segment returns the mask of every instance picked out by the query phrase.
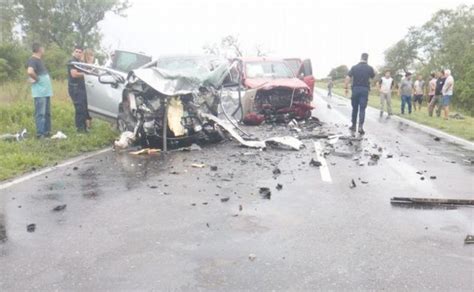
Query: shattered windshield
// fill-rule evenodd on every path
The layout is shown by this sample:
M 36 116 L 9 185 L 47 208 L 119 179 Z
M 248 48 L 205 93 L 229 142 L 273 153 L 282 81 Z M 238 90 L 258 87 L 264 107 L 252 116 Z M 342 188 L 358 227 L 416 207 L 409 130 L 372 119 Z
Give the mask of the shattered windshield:
M 283 62 L 270 62 L 250 62 L 245 64 L 246 74 L 247 78 L 293 78 L 294 76 L 288 66 Z

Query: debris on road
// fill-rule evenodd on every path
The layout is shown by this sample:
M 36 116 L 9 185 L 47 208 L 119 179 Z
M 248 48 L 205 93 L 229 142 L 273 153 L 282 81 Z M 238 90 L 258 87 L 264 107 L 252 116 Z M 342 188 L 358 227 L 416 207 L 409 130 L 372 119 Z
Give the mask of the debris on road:
M 464 241 L 465 244 L 474 244 L 474 235 L 467 235 Z
M 474 206 L 474 200 L 462 199 L 450 199 L 428 198 L 421 198 L 399 197 L 393 197 L 390 201 L 392 205 L 402 206 L 411 205 L 418 205 L 435 206 L 439 205 L 450 206 Z
M 353 178 L 351 181 L 350 188 L 352 189 L 358 186 L 356 184 Z
M 151 148 L 143 148 L 143 149 L 135 151 L 128 152 L 133 155 L 142 155 L 147 154 L 149 155 L 158 153 L 162 150 L 159 149 Z
M 193 163 L 191 166 L 194 168 L 204 168 L 206 165 L 205 164 Z
M 281 171 L 277 166 L 272 172 L 274 176 L 277 176 L 281 174 Z
M 470 165 L 474 164 L 474 158 L 470 158 L 463 160 L 464 164 Z
M 56 134 L 55 133 L 52 137 L 51 135 L 51 139 L 56 139 L 60 140 L 63 139 L 67 139 L 67 135 L 66 135 L 62 132 L 61 131 L 57 131 Z
M 311 160 L 309 163 L 310 166 L 316 167 L 320 167 L 322 164 L 322 163 L 316 160 L 312 159 Z
M 67 204 L 61 204 L 63 205 L 59 205 L 53 208 L 52 210 L 57 212 L 60 211 L 64 210 L 67 206 Z
M 254 261 L 256 259 L 256 255 L 254 254 L 249 254 L 248 258 L 249 258 L 250 261 Z
M 270 200 L 271 198 L 271 192 L 269 188 L 267 187 L 261 187 L 259 190 L 259 192 L 262 196 L 263 199 L 267 199 Z
M 35 232 L 36 228 L 36 224 L 32 223 L 33 224 L 28 224 L 27 227 L 27 232 L 31 232 L 29 233 Z

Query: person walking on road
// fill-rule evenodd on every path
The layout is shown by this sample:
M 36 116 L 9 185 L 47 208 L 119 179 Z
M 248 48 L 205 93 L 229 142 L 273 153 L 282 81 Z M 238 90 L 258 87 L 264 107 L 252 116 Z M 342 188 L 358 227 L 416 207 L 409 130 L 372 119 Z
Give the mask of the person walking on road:
M 73 62 L 83 62 L 83 48 L 80 46 L 75 46 L 74 50 L 72 54 L 72 59 L 68 62 L 67 66 L 68 78 L 68 88 L 69 94 L 73 102 L 75 110 L 75 124 L 78 132 L 83 133 L 87 132 L 86 122 L 88 113 L 87 112 L 87 98 L 86 94 L 84 78 L 84 74 L 71 64 Z
M 411 78 L 411 73 L 407 72 L 405 76 L 402 80 L 399 88 L 399 92 L 398 92 L 401 97 L 401 114 L 405 114 L 405 105 L 408 105 L 408 113 L 411 114 L 412 112 L 412 102 L 411 102 L 413 90 L 413 84 Z
M 437 75 L 435 90 L 435 94 L 429 105 L 429 115 L 433 117 L 433 111 L 436 106 L 436 113 L 437 117 L 440 117 L 441 113 L 441 107 L 442 89 L 444 85 L 446 79 L 444 76 L 444 70 L 441 70 Z
M 449 105 L 453 95 L 454 85 L 454 79 L 451 74 L 451 70 L 447 69 L 445 71 L 445 79 L 446 77 L 444 84 L 442 88 L 442 108 L 444 112 L 444 119 L 448 121 L 449 113 Z
M 387 70 L 384 75 L 381 79 L 379 83 L 380 101 L 380 115 L 381 119 L 383 117 L 384 109 L 384 104 L 386 104 L 388 116 L 387 114 L 387 120 L 392 114 L 391 97 L 391 93 L 393 86 L 393 78 L 391 78 L 391 73 Z
M 417 103 L 418 105 L 418 110 L 422 110 L 421 109 L 423 100 L 425 83 L 423 79 L 422 75 L 419 75 L 418 74 L 417 79 L 414 83 L 414 88 L 413 107 L 414 111 L 416 111 L 417 109 Z
M 27 62 L 27 73 L 29 77 L 29 81 L 33 84 L 31 86 L 32 96 L 34 100 L 36 133 L 36 137 L 40 139 L 50 136 L 51 126 L 51 111 L 50 100 L 53 94 L 51 80 L 48 72 L 42 60 L 42 57 L 44 53 L 44 47 L 38 43 L 34 43 L 32 46 L 32 51 L 33 53 L 31 57 Z
M 332 97 L 332 90 L 334 86 L 334 84 L 332 78 L 329 78 L 327 86 L 328 90 L 328 94 L 327 95 L 328 97 Z
M 357 118 L 359 114 L 359 126 L 358 130 L 361 135 L 366 134 L 363 128 L 365 117 L 365 112 L 367 105 L 368 101 L 368 97 L 370 89 L 370 79 L 375 78 L 375 72 L 373 68 L 368 65 L 368 54 L 364 52 L 361 56 L 361 60 L 358 64 L 353 66 L 348 73 L 345 79 L 345 94 L 348 95 L 349 84 L 352 79 L 352 93 L 351 97 L 352 111 L 352 118 L 351 120 L 352 124 L 349 129 L 354 132 L 356 131 Z

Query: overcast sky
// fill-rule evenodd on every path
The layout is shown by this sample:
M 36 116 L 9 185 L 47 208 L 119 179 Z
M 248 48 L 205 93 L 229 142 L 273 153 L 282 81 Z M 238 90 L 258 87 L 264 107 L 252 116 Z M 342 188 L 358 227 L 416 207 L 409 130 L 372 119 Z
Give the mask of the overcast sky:
M 244 49 L 250 56 L 255 54 L 254 46 L 258 45 L 272 52 L 272 56 L 311 58 L 316 77 L 325 77 L 331 68 L 341 64 L 352 65 L 357 62 L 362 52 L 369 52 L 369 63 L 376 66 L 383 64 L 383 51 L 404 36 L 410 26 L 418 26 L 428 21 L 433 13 L 442 8 L 454 8 L 461 4 L 473 4 L 474 0 L 360 0 L 356 1 L 342 0 L 315 1 L 309 0 L 234 0 L 230 1 L 224 0 L 130 0 L 132 6 L 127 12 L 128 17 L 122 18 L 109 13 L 101 24 L 105 46 L 110 49 L 117 48 L 142 51 L 156 57 L 160 55 L 179 54 L 201 54 L 203 46 L 208 43 L 218 42 L 223 36 L 231 34 L 238 35 Z

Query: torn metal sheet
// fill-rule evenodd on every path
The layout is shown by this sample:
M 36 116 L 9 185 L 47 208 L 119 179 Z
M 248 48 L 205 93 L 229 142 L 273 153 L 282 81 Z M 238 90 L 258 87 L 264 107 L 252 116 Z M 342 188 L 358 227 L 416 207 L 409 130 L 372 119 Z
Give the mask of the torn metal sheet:
M 300 150 L 303 144 L 301 141 L 296 138 L 290 136 L 278 137 L 274 137 L 266 139 L 262 141 L 251 141 L 243 139 L 235 130 L 234 126 L 229 123 L 222 120 L 212 115 L 201 113 L 203 117 L 213 121 L 220 126 L 233 137 L 237 141 L 244 146 L 252 148 L 265 148 L 269 145 L 273 145 L 279 147 L 285 147 L 296 150 Z
M 438 205 L 457 206 L 474 206 L 474 200 L 462 199 L 450 199 L 428 198 L 420 198 L 398 197 L 394 197 L 390 199 L 392 205 L 419 205 L 434 206 Z

